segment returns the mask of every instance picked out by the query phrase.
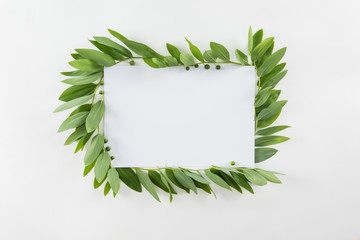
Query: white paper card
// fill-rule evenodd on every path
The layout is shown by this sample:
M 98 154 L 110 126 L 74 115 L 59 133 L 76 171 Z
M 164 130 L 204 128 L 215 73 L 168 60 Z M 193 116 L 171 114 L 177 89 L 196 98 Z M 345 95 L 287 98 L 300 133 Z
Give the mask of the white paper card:
M 185 71 L 183 67 L 175 67 L 159 69 L 154 69 L 148 66 L 127 66 L 119 65 L 105 69 L 104 81 L 105 103 L 106 107 L 104 121 L 105 125 L 104 132 L 111 150 L 110 154 L 116 156 L 111 166 L 118 167 L 164 167 L 207 168 L 212 165 L 219 166 L 228 166 L 232 160 L 238 165 L 248 167 L 254 167 L 254 104 L 256 81 L 256 75 L 254 67 L 246 67 L 223 65 L 221 71 L 213 68 L 206 70 L 202 67 Z

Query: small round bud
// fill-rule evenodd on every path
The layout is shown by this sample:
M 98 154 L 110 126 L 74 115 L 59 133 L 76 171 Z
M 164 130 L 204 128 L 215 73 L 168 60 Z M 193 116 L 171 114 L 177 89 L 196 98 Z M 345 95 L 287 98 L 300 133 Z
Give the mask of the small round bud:
M 113 156 L 110 157 L 112 161 L 113 160 L 116 158 Z
M 190 67 L 188 65 L 185 69 L 187 70 L 185 71 L 189 71 L 190 69 Z
M 195 64 L 194 67 L 197 68 L 199 67 L 199 64 Z
M 104 85 L 104 81 L 102 81 L 101 80 L 100 85 Z
M 108 139 L 106 138 L 104 138 L 104 143 L 108 143 Z
M 236 164 L 234 163 L 236 162 L 232 161 L 231 160 L 230 165 L 234 166 Z
M 101 94 L 104 94 L 104 92 L 105 91 L 101 90 L 100 89 L 99 94 L 103 95 Z
M 132 59 L 129 63 L 131 65 L 135 65 L 135 63 Z
M 216 69 L 219 70 L 221 69 L 221 66 L 220 65 L 216 65 Z
M 205 64 L 204 68 L 205 66 L 205 69 L 210 69 L 210 65 L 209 64 Z
M 109 147 L 108 145 L 105 149 L 106 151 L 110 151 L 111 149 L 110 145 Z

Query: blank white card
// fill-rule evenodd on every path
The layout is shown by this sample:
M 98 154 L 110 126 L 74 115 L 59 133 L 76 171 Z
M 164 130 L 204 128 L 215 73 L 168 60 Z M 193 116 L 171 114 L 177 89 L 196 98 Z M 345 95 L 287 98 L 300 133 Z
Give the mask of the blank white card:
M 106 107 L 104 120 L 105 126 L 104 131 L 105 137 L 109 140 L 108 144 L 111 148 L 111 155 L 116 156 L 112 163 L 113 167 L 142 167 L 146 168 L 161 167 L 207 168 L 213 166 L 228 166 L 232 160 L 238 165 L 248 167 L 254 167 L 254 103 L 256 83 L 256 75 L 254 67 L 247 67 L 223 65 L 220 71 L 213 68 L 206 70 L 202 67 L 185 71 L 184 67 L 175 67 L 159 69 L 154 69 L 148 66 L 129 66 L 119 65 L 105 69 L 104 81 L 105 103 Z

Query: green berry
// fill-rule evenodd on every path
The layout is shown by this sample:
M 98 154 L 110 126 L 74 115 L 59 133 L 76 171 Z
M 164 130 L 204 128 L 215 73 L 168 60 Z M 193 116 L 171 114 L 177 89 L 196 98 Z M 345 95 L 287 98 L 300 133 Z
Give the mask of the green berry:
M 190 67 L 188 65 L 186 68 L 186 71 L 189 71 L 190 69 Z
M 216 65 L 216 69 L 219 70 L 221 69 L 221 66 L 220 65 Z
M 131 65 L 135 65 L 135 63 L 132 59 L 129 63 Z
M 102 81 L 101 80 L 100 85 L 104 85 L 104 81 Z
M 106 138 L 104 138 L 104 143 L 107 143 L 108 141 L 108 139 Z
M 110 157 L 112 161 L 113 160 L 116 158 L 113 156 Z
M 197 68 L 199 67 L 199 64 L 195 64 L 194 67 Z
M 231 160 L 230 165 L 234 166 L 236 164 L 234 163 L 236 162 L 232 161 Z
M 110 145 L 109 147 L 108 145 L 105 149 L 106 151 L 110 151 L 111 149 Z
M 99 94 L 103 94 L 104 92 L 105 91 L 101 90 L 100 89 Z
M 204 68 L 205 66 L 205 69 L 210 69 L 210 65 L 209 64 L 205 64 Z

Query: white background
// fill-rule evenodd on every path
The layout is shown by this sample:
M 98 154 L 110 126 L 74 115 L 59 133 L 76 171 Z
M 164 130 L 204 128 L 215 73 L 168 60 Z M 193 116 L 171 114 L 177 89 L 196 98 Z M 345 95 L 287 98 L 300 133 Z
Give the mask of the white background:
M 320 239 L 332 240 L 360 238 L 360 188 L 359 125 L 360 113 L 359 86 L 359 6 L 355 0 L 291 1 L 281 0 L 237 1 L 190 0 L 178 1 L 161 0 L 145 1 L 84 1 L 55 1 L 45 0 L 21 1 L 1 0 L 0 7 L 1 118 L 0 217 L 0 239 L 233 239 L 257 240 Z M 289 100 L 278 123 L 293 125 L 283 133 L 293 139 L 279 146 L 280 153 L 260 167 L 287 173 L 282 179 L 285 184 L 255 188 L 256 195 L 231 193 L 217 188 L 218 200 L 201 193 L 197 196 L 184 194 L 177 196 L 172 204 L 168 203 L 165 195 L 161 193 L 162 203 L 155 202 L 148 193 L 139 194 L 122 187 L 118 198 L 102 197 L 102 190 L 92 190 L 92 176 L 82 178 L 83 164 L 82 155 L 73 155 L 73 147 L 63 147 L 67 134 L 55 134 L 66 113 L 51 114 L 58 104 L 57 97 L 65 87 L 58 72 L 71 69 L 65 62 L 72 60 L 69 55 L 74 48 L 91 46 L 86 40 L 93 35 L 107 35 L 106 27 L 114 28 L 132 39 L 145 42 L 164 54 L 167 41 L 186 49 L 185 35 L 202 49 L 208 47 L 208 41 L 217 41 L 232 49 L 239 48 L 245 51 L 248 25 L 255 29 L 264 28 L 266 36 L 275 35 L 277 47 L 288 46 L 287 58 L 289 73 L 279 86 L 283 91 L 281 98 Z

